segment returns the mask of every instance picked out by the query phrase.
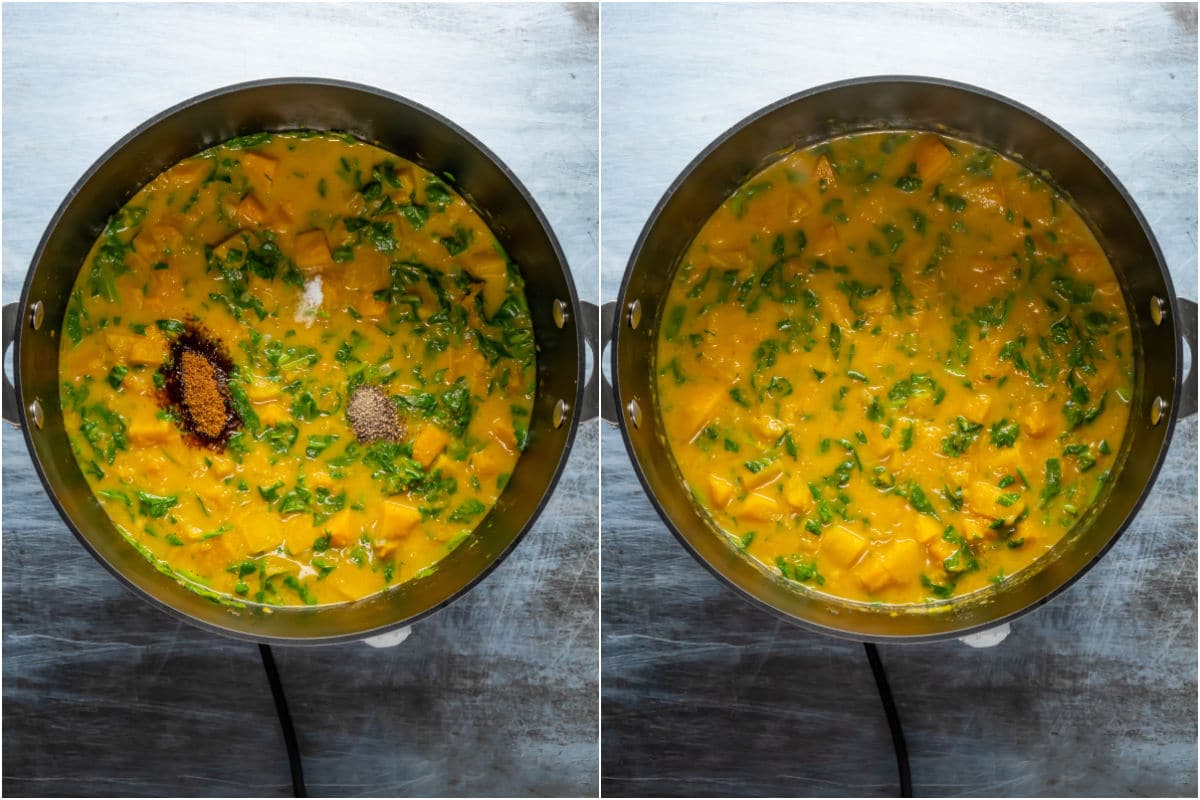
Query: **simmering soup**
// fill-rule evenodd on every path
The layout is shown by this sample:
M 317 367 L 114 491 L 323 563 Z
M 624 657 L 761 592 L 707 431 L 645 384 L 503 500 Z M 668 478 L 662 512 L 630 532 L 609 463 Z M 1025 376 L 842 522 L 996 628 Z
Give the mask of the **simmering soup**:
M 215 599 L 268 605 L 325 604 L 362 598 L 423 574 L 468 537 L 495 504 L 526 442 L 535 387 L 535 345 L 520 273 L 477 213 L 443 181 L 415 164 L 348 136 L 305 132 L 243 136 L 178 163 L 143 188 L 109 222 L 88 256 L 72 291 L 61 334 L 61 402 L 70 443 L 94 494 L 122 535 L 159 569 Z
M 1073 207 L 1041 178 L 996 152 L 944 136 L 913 131 L 845 136 L 786 155 L 746 182 L 707 221 L 681 261 L 665 304 L 656 355 L 658 405 L 668 446 L 695 500 L 733 543 L 782 578 L 844 599 L 887 604 L 919 603 L 955 596 L 1008 580 L 1057 543 L 1104 491 L 1124 438 L 1134 378 L 1130 326 L 1120 286 L 1103 251 Z

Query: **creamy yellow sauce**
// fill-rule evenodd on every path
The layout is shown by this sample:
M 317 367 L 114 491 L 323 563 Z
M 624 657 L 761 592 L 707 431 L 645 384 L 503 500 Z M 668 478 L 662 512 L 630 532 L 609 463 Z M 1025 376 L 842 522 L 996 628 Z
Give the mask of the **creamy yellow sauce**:
M 152 180 L 112 219 L 87 258 L 71 294 L 62 332 L 60 359 L 61 399 L 69 440 L 90 486 L 117 528 L 141 553 L 187 585 L 221 600 L 271 605 L 322 604 L 359 599 L 421 575 L 464 540 L 495 504 L 526 442 L 535 387 L 535 346 L 520 274 L 477 213 L 442 180 L 409 161 L 343 135 L 298 133 L 242 137 L 185 160 Z M 184 434 L 178 412 L 163 403 L 163 364 L 185 326 L 197 326 L 222 345 L 233 364 L 226 395 L 241 422 L 226 445 L 202 446 Z M 405 431 L 399 441 L 358 441 L 347 417 L 347 400 L 359 385 L 377 386 L 391 398 Z
M 1103 492 L 1122 446 L 1134 380 L 1129 318 L 1115 273 L 1088 227 L 1063 197 L 1011 159 L 962 141 L 921 133 L 896 132 L 850 135 L 786 155 L 742 185 L 707 221 L 681 261 L 665 304 L 656 355 L 658 405 L 668 446 L 696 500 L 730 540 L 783 579 L 841 598 L 885 604 L 919 603 L 960 595 L 1008 580 L 1056 544 Z

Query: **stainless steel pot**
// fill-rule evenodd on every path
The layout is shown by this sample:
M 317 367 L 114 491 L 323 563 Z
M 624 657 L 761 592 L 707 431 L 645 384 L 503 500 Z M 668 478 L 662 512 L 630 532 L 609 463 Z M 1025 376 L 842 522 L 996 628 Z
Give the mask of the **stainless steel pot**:
M 534 200 L 508 168 L 474 137 L 438 114 L 401 97 L 369 87 L 333 80 L 290 78 L 238 84 L 189 99 L 141 125 L 106 152 L 74 186 L 53 217 L 37 249 L 19 301 L 4 307 L 4 350 L 13 345 L 15 388 L 5 378 L 3 417 L 22 428 L 34 464 L 50 498 L 80 542 L 122 582 L 155 605 L 200 626 L 235 638 L 294 644 L 333 643 L 382 633 L 420 619 L 461 596 L 501 562 L 534 523 L 562 472 L 580 419 L 596 411 L 584 408 L 584 327 L 594 332 L 596 311 L 582 308 L 560 247 Z M 235 611 L 200 597 L 159 572 L 121 538 L 90 490 L 70 450 L 59 405 L 58 338 L 69 292 L 88 250 L 110 216 L 155 175 L 184 158 L 229 138 L 254 132 L 298 129 L 342 130 L 406 158 L 447 179 L 479 211 L 523 273 L 538 349 L 538 384 L 528 443 L 501 498 L 470 539 L 442 560 L 433 574 L 356 603 L 314 608 Z
M 681 544 L 711 572 L 751 602 L 802 626 L 833 635 L 868 641 L 912 641 L 961 636 L 1000 624 L 1045 603 L 1088 571 L 1115 542 L 1139 508 L 1153 484 L 1177 418 L 1196 411 L 1195 369 L 1183 376 L 1183 338 L 1196 353 L 1196 303 L 1178 300 L 1157 243 L 1133 200 L 1100 160 L 1066 131 L 1034 111 L 988 91 L 942 80 L 916 77 L 874 77 L 829 84 L 786 98 L 751 115 L 717 138 L 674 181 L 648 220 L 632 252 L 613 317 L 612 371 L 618 419 L 628 452 L 647 494 Z M 692 501 L 663 439 L 654 388 L 654 346 L 668 289 L 680 258 L 705 221 L 733 191 L 782 152 L 848 133 L 890 129 L 913 129 L 943 132 L 995 149 L 1038 171 L 1048 171 L 1053 183 L 1072 200 L 1102 244 L 1119 277 L 1131 317 L 1138 357 L 1131 418 L 1110 492 L 1053 551 L 997 589 L 931 606 L 879 607 L 838 600 L 787 584 L 729 545 Z

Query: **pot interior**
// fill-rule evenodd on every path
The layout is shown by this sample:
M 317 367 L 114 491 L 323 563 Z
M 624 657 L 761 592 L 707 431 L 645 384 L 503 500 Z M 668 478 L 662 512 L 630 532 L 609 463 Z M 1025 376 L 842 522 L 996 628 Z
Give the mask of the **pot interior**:
M 758 112 L 723 135 L 685 169 L 660 202 L 635 247 L 618 302 L 620 315 L 614 334 L 614 376 L 626 445 L 647 492 L 681 543 L 711 571 L 753 602 L 796 622 L 829 633 L 860 639 L 928 638 L 961 634 L 996 624 L 1039 605 L 1083 574 L 1113 543 L 1141 503 L 1158 470 L 1174 420 L 1181 356 L 1174 292 L 1155 240 L 1132 201 L 1116 179 L 1077 140 L 1044 118 L 1001 97 L 969 87 L 930 79 L 885 78 L 850 81 L 801 93 Z M 845 601 L 789 584 L 732 546 L 691 499 L 663 437 L 654 388 L 656 340 L 665 300 L 678 263 L 706 219 L 746 180 L 786 152 L 846 134 L 882 130 L 920 130 L 944 133 L 996 150 L 1039 173 L 1074 203 L 1109 257 L 1123 290 L 1133 330 L 1136 366 L 1135 394 L 1121 455 L 1107 491 L 1052 551 L 999 587 L 936 603 L 905 606 L 879 606 Z M 1158 397 L 1167 404 L 1166 414 L 1154 412 Z M 1150 312 L 1159 306 L 1168 309 L 1164 317 Z M 634 424 L 630 403 L 640 409 Z
M 33 302 L 41 303 L 45 320 L 37 330 L 25 322 L 18 335 L 14 369 L 22 409 L 39 404 L 44 423 L 34 426 L 25 412 L 24 428 L 30 452 L 51 498 L 81 542 L 115 575 L 154 603 L 197 624 L 236 637 L 296 643 L 322 643 L 358 638 L 411 622 L 445 605 L 484 577 L 507 554 L 532 523 L 558 479 L 573 439 L 582 389 L 583 337 L 574 321 L 581 318 L 576 292 L 560 249 L 539 209 L 515 177 L 480 143 L 448 121 L 404 99 L 369 88 L 340 82 L 302 79 L 260 82 L 231 87 L 190 100 L 152 119 L 109 150 L 77 184 L 53 218 L 37 250 L 22 297 L 20 319 L 27 322 Z M 441 560 L 431 574 L 358 602 L 313 608 L 231 608 L 199 596 L 159 572 L 122 539 L 91 492 L 71 452 L 63 426 L 58 389 L 58 337 L 71 287 L 88 251 L 108 219 L 144 184 L 177 161 L 233 137 L 257 132 L 303 129 L 343 131 L 411 160 L 446 179 L 482 216 L 523 272 L 537 346 L 537 387 L 528 445 L 496 505 L 465 543 Z M 555 322 L 555 304 L 560 301 L 572 310 L 561 329 Z M 561 425 L 553 425 L 554 407 L 562 399 L 570 409 Z

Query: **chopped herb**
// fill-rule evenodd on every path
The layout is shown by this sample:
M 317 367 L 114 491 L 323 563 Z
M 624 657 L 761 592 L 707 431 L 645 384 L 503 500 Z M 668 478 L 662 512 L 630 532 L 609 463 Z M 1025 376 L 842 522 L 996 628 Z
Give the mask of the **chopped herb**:
M 1005 448 L 1012 447 L 1018 437 L 1020 431 L 1020 427 L 1018 423 L 1005 418 L 1000 420 L 992 425 L 990 432 L 990 439 L 992 444 L 998 448 Z
M 129 370 L 127 366 L 118 364 L 112 367 L 107 377 L 107 381 L 114 390 L 119 390 L 123 382 L 124 378 L 128 373 Z
M 173 508 L 178 504 L 178 497 L 174 495 L 162 496 L 152 494 L 139 490 L 136 495 L 138 502 L 138 510 L 141 515 L 152 518 L 163 518 Z
M 1058 496 L 1061 491 L 1061 465 L 1058 459 L 1052 458 L 1045 461 L 1045 480 L 1041 494 L 1041 506 L 1044 508 L 1054 497 Z

